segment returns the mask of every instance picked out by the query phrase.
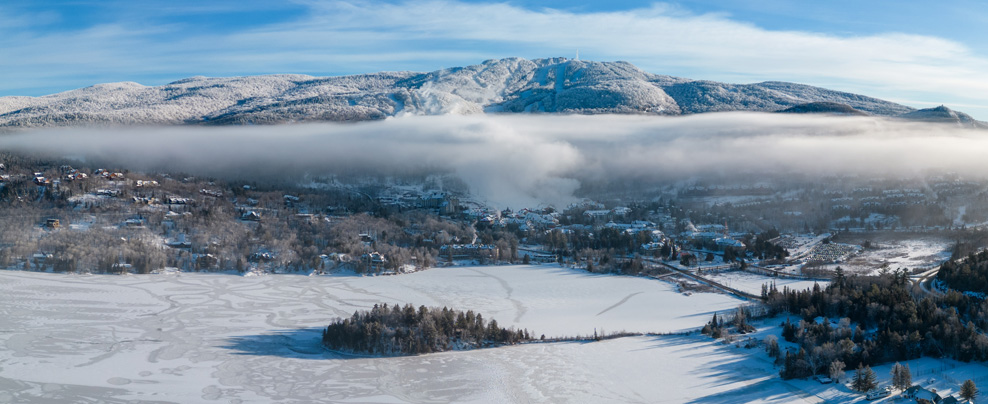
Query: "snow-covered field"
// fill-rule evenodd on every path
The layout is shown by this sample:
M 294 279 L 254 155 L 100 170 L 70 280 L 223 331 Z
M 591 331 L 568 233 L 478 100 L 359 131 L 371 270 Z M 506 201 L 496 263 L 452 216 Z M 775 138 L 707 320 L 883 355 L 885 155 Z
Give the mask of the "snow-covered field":
M 839 264 L 845 269 L 856 272 L 877 273 L 882 265 L 887 263 L 889 269 L 894 270 L 899 268 L 920 269 L 929 269 L 942 263 L 950 258 L 953 242 L 949 240 L 934 238 L 924 238 L 920 239 L 892 239 L 873 241 L 872 248 L 866 249 L 845 263 Z M 835 267 L 838 265 L 831 265 L 827 267 Z
M 345 316 L 379 302 L 439 305 L 478 310 L 488 318 L 548 335 L 593 334 L 593 330 L 665 332 L 700 327 L 714 311 L 731 310 L 742 302 L 726 295 L 703 293 L 684 296 L 664 282 L 641 278 L 593 275 L 553 266 L 446 267 L 402 276 L 376 277 L 283 275 L 248 277 L 223 274 L 169 274 L 137 276 L 66 275 L 0 270 L 0 402 L 269 402 L 273 401 L 386 402 L 720 402 L 716 397 L 738 389 L 752 399 L 766 397 L 746 387 L 772 375 L 771 368 L 759 373 L 745 370 L 749 359 L 701 336 L 636 337 L 593 343 L 534 344 L 485 350 L 399 358 L 346 358 L 324 351 L 319 344 L 320 329 L 334 317 Z
M 710 274 L 703 274 L 703 276 L 729 287 L 757 295 L 761 292 L 762 285 L 774 283 L 779 290 L 782 290 L 784 286 L 794 290 L 800 290 L 812 288 L 814 284 L 819 284 L 821 288 L 826 287 L 830 282 L 796 279 L 772 277 L 741 271 L 730 271 Z

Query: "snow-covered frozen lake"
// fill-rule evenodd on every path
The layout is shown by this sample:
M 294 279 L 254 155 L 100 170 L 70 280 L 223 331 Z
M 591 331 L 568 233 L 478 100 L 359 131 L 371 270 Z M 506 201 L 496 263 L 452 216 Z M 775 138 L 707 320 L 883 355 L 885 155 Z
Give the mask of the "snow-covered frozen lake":
M 346 357 L 327 352 L 319 346 L 320 329 L 332 319 L 380 302 L 474 309 L 501 323 L 550 335 L 592 334 L 592 330 L 662 332 L 701 327 L 714 311 L 731 310 L 743 302 L 725 295 L 706 293 L 683 296 L 667 283 L 643 278 L 594 275 L 554 266 L 444 267 L 408 275 L 379 277 L 281 275 L 250 277 L 221 274 L 184 274 L 128 276 L 70 275 L 0 270 L 0 402 L 273 402 L 350 402 L 371 403 L 436 402 L 716 402 L 735 392 L 742 401 L 790 402 L 793 396 L 759 394 L 759 383 L 777 383 L 774 369 L 701 336 L 636 337 L 592 343 L 532 344 L 485 350 L 396 358 Z

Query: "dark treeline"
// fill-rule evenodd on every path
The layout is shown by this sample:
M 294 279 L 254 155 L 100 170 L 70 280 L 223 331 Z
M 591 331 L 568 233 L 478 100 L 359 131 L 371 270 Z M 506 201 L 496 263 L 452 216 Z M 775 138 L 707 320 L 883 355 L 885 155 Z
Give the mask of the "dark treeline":
M 739 334 L 747 334 L 756 330 L 754 326 L 750 325 L 747 321 L 750 316 L 749 309 L 744 307 L 738 307 L 732 319 L 728 320 L 723 316 L 718 317 L 715 312 L 711 320 L 701 330 L 701 334 L 709 335 L 713 338 L 717 339 L 722 338 L 729 338 L 732 329 Z
M 772 312 L 797 314 L 801 319 L 787 319 L 783 326 L 782 338 L 799 344 L 798 352 L 786 352 L 784 359 L 777 350 L 775 356 L 784 365 L 781 374 L 784 378 L 804 377 L 827 372 L 837 361 L 841 367 L 853 368 L 888 362 L 913 359 L 923 356 L 948 357 L 963 361 L 988 360 L 988 337 L 983 333 L 988 325 L 988 303 L 953 291 L 941 297 L 917 297 L 904 270 L 873 277 L 856 276 L 846 277 L 839 267 L 830 286 L 801 291 L 768 288 L 763 293 Z M 836 324 L 826 321 L 816 321 L 820 317 L 840 320 Z
M 421 306 L 416 310 L 410 303 L 403 306 L 376 305 L 369 311 L 356 311 L 352 317 L 335 321 L 324 330 L 322 340 L 328 348 L 347 352 L 388 355 L 408 355 L 514 344 L 531 339 L 528 331 L 500 327 L 496 320 L 486 321 L 481 314 L 472 312 Z
M 942 264 L 937 275 L 937 279 L 941 281 L 951 289 L 988 294 L 988 249 L 979 253 L 968 255 L 966 259 L 959 261 L 949 261 Z

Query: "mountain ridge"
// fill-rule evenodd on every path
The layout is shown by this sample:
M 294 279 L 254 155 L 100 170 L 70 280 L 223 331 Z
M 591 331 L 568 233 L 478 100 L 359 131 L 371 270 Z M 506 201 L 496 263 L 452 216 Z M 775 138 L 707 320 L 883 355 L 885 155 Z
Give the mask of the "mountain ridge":
M 159 86 L 146 86 L 132 82 L 105 83 L 41 97 L 0 96 L 0 128 L 24 128 L 93 125 L 232 125 L 324 121 L 347 122 L 383 119 L 391 116 L 490 113 L 631 114 L 678 115 L 732 111 L 776 112 L 814 103 L 826 103 L 832 111 L 857 111 L 871 115 L 954 124 L 967 127 L 986 127 L 964 113 L 920 110 L 872 97 L 794 83 L 771 81 L 749 84 L 731 84 L 648 73 L 627 62 L 599 62 L 554 58 L 536 59 L 508 58 L 488 60 L 476 65 L 448 68 L 430 72 L 384 72 L 332 77 L 287 74 L 217 78 L 194 76 Z M 821 113 L 819 106 L 808 109 Z M 798 108 L 787 112 L 805 112 Z

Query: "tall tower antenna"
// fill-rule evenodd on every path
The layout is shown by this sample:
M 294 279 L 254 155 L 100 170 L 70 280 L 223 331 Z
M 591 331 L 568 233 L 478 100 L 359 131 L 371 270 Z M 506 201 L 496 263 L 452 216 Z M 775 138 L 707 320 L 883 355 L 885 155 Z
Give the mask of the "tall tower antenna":
M 575 61 L 579 61 L 579 51 L 577 48 L 576 53 Z

